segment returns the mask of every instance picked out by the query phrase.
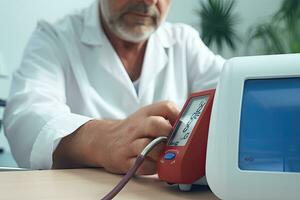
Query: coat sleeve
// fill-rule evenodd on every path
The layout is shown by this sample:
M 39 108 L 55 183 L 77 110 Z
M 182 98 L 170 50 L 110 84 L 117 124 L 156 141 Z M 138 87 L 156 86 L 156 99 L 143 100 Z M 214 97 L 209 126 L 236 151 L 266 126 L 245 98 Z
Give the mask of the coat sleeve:
M 64 68 L 68 64 L 54 32 L 45 29 L 40 24 L 29 41 L 25 50 L 20 67 L 13 75 L 12 85 L 4 115 L 4 120 L 5 134 L 10 145 L 13 156 L 20 167 L 35 169 L 50 169 L 52 166 L 52 155 L 55 149 L 62 138 L 72 133 L 85 123 L 91 119 L 87 117 L 72 113 L 66 104 L 65 85 L 65 72 Z
M 198 92 L 203 90 L 212 89 L 216 88 L 220 74 L 222 70 L 225 60 L 220 56 L 213 53 L 203 42 L 199 36 L 198 32 L 191 28 L 190 27 L 186 48 L 187 48 L 188 72 L 189 70 L 188 77 L 189 83 L 190 93 Z

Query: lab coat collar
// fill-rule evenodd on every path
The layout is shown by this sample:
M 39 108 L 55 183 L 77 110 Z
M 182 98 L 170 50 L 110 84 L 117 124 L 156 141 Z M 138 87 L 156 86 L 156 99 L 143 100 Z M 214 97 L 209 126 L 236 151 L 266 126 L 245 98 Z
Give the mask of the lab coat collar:
M 156 78 L 161 71 L 165 68 L 169 60 L 168 52 L 168 48 L 164 48 L 159 42 L 156 42 L 158 38 L 155 38 L 159 36 L 157 35 L 152 35 L 149 40 L 148 43 L 143 65 L 141 76 L 141 80 L 139 88 L 139 99 L 143 98 L 146 93 L 147 95 L 148 88 L 155 82 Z
M 139 94 L 137 95 L 134 87 L 128 75 L 124 69 L 119 67 L 110 67 L 113 66 L 121 66 L 122 64 L 117 55 L 113 50 L 112 46 L 109 49 L 99 48 L 100 52 L 99 57 L 101 60 L 102 66 L 114 76 L 116 81 L 117 80 L 123 85 L 136 101 L 140 101 L 147 92 L 150 84 L 152 84 L 156 77 L 168 63 L 168 48 L 172 47 L 176 42 L 173 38 L 171 32 L 169 27 L 168 29 L 169 24 L 164 22 L 158 29 L 156 32 L 151 35 L 148 41 L 147 49 L 144 61 L 141 77 L 141 82 L 139 88 Z M 99 22 L 100 18 L 99 11 L 99 2 L 100 1 L 96 0 L 91 7 L 85 10 L 84 23 L 84 29 L 81 37 L 81 41 L 85 44 L 94 46 L 112 45 L 108 43 L 108 39 L 105 34 L 102 27 Z M 105 58 L 115 57 L 115 59 L 105 59 Z
M 168 62 L 169 62 L 168 49 L 164 48 L 158 40 L 156 35 L 152 35 L 149 39 L 145 55 L 144 60 L 143 66 L 140 78 L 139 90 L 138 95 L 132 82 L 121 61 L 117 54 L 107 39 L 104 40 L 104 45 L 107 45 L 107 48 L 98 48 L 98 52 L 99 60 L 102 68 L 111 74 L 115 81 L 119 82 L 122 86 L 124 90 L 128 92 L 127 94 L 130 94 L 134 101 L 138 103 L 142 99 L 147 98 L 147 94 L 151 93 L 148 88 L 154 88 L 155 81 L 160 72 L 166 67 Z
M 100 17 L 101 17 L 99 9 L 99 2 L 100 1 L 96 0 L 95 1 L 89 8 L 84 11 L 84 18 L 83 31 L 81 37 L 81 41 L 85 44 L 95 46 L 99 46 L 103 45 L 104 41 L 103 40 L 106 36 L 102 27 L 100 24 Z M 172 36 L 168 31 L 166 27 L 168 23 L 163 23 L 158 29 L 156 32 L 154 32 L 152 36 L 155 35 L 158 37 L 160 42 L 164 48 L 169 48 L 176 43 Z
M 167 28 L 171 25 L 169 23 L 165 22 L 163 22 L 158 29 L 153 35 L 157 36 L 159 40 L 164 48 L 169 48 L 173 46 L 176 42 L 174 38 L 174 37 L 171 32 L 171 28 Z
M 83 31 L 81 37 L 81 41 L 85 44 L 95 46 L 99 46 L 103 45 L 103 39 L 105 38 L 105 34 L 100 23 L 99 2 L 100 1 L 96 0 L 95 1 L 88 9 L 84 10 L 84 11 Z

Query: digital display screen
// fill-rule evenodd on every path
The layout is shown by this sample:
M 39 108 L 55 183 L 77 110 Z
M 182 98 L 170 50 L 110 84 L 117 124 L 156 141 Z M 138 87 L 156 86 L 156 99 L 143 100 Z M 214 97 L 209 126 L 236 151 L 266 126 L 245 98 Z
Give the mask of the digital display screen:
M 208 101 L 209 97 L 210 96 L 202 96 L 198 97 L 192 98 L 182 115 L 177 123 L 177 124 L 172 134 L 170 141 L 168 145 L 171 146 L 185 146 L 192 132 L 206 105 Z
M 300 78 L 284 78 L 280 79 L 247 80 L 244 85 L 244 89 L 241 113 L 239 145 L 239 168 L 242 170 L 255 171 L 290 172 L 300 172 L 300 125 L 299 121 L 300 111 Z

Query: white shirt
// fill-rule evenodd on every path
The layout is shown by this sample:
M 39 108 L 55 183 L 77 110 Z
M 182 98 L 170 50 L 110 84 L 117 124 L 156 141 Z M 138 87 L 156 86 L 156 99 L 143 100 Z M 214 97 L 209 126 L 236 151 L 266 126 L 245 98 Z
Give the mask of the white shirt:
M 137 95 L 138 95 L 139 86 L 140 80 L 141 79 L 137 79 L 137 80 L 133 82 L 133 84 L 135 88 Z
M 203 43 L 194 29 L 186 25 L 165 23 L 149 38 L 141 74 L 138 94 L 135 88 L 119 58 L 104 33 L 99 22 L 97 0 L 92 6 L 80 12 L 68 16 L 53 25 L 43 22 L 39 23 L 28 44 L 20 67 L 13 76 L 13 82 L 4 117 L 5 132 L 11 147 L 12 152 L 19 166 L 35 169 L 49 169 L 52 165 L 52 154 L 62 138 L 70 134 L 91 119 L 123 119 L 142 107 L 159 101 L 168 100 L 175 102 L 180 108 L 191 93 L 207 89 L 215 88 L 224 60 L 219 56 L 214 55 Z

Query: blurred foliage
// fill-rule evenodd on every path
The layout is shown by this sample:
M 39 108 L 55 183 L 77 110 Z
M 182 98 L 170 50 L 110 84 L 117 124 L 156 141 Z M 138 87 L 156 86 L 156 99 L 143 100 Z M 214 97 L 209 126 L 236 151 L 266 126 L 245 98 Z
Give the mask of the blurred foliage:
M 275 54 L 296 53 L 300 53 L 300 0 L 283 0 L 281 5 L 279 9 L 275 14 L 271 16 L 271 19 L 264 23 L 258 24 L 250 28 L 250 36 L 248 48 L 250 48 L 253 42 L 258 42 L 262 51 L 257 53 L 270 54 Z
M 232 13 L 235 6 L 235 0 L 210 0 L 206 1 L 200 0 L 200 9 L 196 10 L 197 15 L 199 16 L 200 20 L 201 37 L 205 44 L 210 47 L 215 44 L 220 52 L 224 49 L 224 45 L 228 45 L 232 50 L 236 50 L 236 42 L 241 40 L 240 39 L 236 32 L 235 28 L 239 21 L 239 15 Z

